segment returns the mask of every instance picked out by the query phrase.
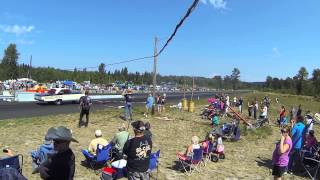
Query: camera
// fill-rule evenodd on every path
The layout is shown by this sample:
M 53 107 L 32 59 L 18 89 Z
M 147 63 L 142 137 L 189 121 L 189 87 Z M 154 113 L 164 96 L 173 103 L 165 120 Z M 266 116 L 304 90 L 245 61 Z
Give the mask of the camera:
M 8 149 L 3 149 L 4 154 L 5 153 L 8 153 Z

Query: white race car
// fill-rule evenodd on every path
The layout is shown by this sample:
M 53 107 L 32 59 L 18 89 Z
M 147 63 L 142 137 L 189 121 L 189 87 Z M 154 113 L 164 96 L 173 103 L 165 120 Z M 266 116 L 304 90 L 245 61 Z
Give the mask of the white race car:
M 50 89 L 47 93 L 41 94 L 35 94 L 35 95 L 34 99 L 40 102 L 43 102 L 54 103 L 58 105 L 60 105 L 64 102 L 76 102 L 78 103 L 81 97 L 85 95 L 79 92 L 73 92 L 69 89 L 65 88 L 52 88 L 54 89 Z

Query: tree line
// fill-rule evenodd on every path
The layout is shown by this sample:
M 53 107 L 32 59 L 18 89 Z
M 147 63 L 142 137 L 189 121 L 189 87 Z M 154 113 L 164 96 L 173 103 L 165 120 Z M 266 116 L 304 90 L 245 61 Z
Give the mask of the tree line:
M 294 94 L 301 95 L 320 96 L 320 69 L 318 68 L 314 69 L 310 77 L 309 73 L 305 67 L 301 67 L 298 72 L 294 77 L 288 77 L 284 79 L 279 78 L 275 77 L 267 76 L 266 80 L 262 88 L 265 90 L 270 91 L 268 90 L 276 91 L 284 93 Z
M 107 66 L 103 63 L 100 64 L 97 71 L 88 71 L 85 69 L 75 69 L 72 71 L 59 69 L 51 67 L 31 67 L 26 64 L 18 64 L 19 53 L 15 44 L 10 44 L 4 51 L 4 55 L 1 61 L 0 68 L 0 80 L 15 79 L 25 77 L 30 77 L 30 73 L 33 79 L 39 82 L 47 82 L 59 80 L 72 80 L 77 82 L 90 81 L 96 84 L 109 84 L 116 81 L 130 81 L 136 84 L 143 84 L 147 85 L 152 84 L 152 80 L 153 74 L 150 72 L 129 72 L 127 67 L 112 72 L 106 70 Z M 266 91 L 275 91 L 285 93 L 301 95 L 305 95 L 320 96 L 320 69 L 314 69 L 310 77 L 306 67 L 301 67 L 296 76 L 284 79 L 268 76 L 267 77 L 265 82 L 249 83 L 240 81 L 240 71 L 237 67 L 233 69 L 230 75 L 223 76 L 215 76 L 211 78 L 199 77 L 195 77 L 195 83 L 197 87 L 206 87 L 218 89 L 256 89 Z M 171 82 L 181 88 L 184 87 L 192 87 L 192 77 L 188 76 L 163 76 L 157 73 L 157 78 L 158 84 Z
M 25 77 L 30 77 L 30 73 L 33 79 L 39 82 L 48 82 L 60 80 L 72 80 L 77 82 L 90 81 L 96 84 L 108 84 L 117 81 L 130 81 L 136 84 L 152 84 L 153 73 L 149 72 L 129 72 L 126 66 L 120 70 L 116 70 L 112 72 L 106 70 L 106 65 L 102 62 L 98 67 L 98 71 L 88 71 L 85 69 L 75 69 L 72 71 L 59 69 L 51 67 L 31 67 L 27 64 L 18 64 L 19 55 L 20 55 L 15 44 L 11 44 L 4 50 L 4 56 L 1 61 L 0 68 L 0 80 L 15 79 Z M 241 87 L 241 82 L 239 81 L 240 75 L 240 69 L 234 68 L 231 75 L 223 78 L 220 76 L 216 76 L 213 78 L 195 77 L 196 86 L 223 89 L 237 89 Z M 192 87 L 192 77 L 188 76 L 163 76 L 157 73 L 157 78 L 158 84 L 169 82 L 180 87 Z

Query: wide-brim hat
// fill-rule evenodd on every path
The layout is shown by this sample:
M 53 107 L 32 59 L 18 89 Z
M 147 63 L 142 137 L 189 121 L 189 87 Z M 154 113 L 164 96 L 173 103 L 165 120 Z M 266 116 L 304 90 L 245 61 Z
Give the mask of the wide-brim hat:
M 72 137 L 72 135 L 71 130 L 63 126 L 59 126 L 61 127 L 53 127 L 48 130 L 47 135 L 48 139 L 55 140 L 70 141 L 79 143 L 78 142 L 78 141 Z

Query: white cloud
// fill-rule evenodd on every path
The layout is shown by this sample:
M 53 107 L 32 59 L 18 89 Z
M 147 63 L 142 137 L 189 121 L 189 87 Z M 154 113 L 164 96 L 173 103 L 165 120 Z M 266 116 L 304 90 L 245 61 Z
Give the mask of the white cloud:
M 219 9 L 226 10 L 227 8 L 227 4 L 226 0 L 202 0 L 200 1 L 204 4 L 206 4 L 210 3 L 215 9 Z
M 274 56 L 276 56 L 277 57 L 281 55 L 281 54 L 277 47 L 273 47 L 272 50 L 273 57 Z
M 30 45 L 34 44 L 34 41 L 30 40 L 28 40 L 18 39 L 17 42 L 17 44 L 26 45 Z
M 0 25 L 0 28 L 3 32 L 8 33 L 12 33 L 17 35 L 18 36 L 22 34 L 29 33 L 33 30 L 36 28 L 32 25 L 28 26 L 21 26 L 17 25 L 9 26 L 11 25 L 3 26 L 5 25 Z
M 207 0 L 200 0 L 202 3 L 207 4 Z

